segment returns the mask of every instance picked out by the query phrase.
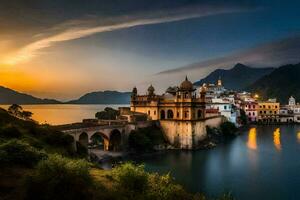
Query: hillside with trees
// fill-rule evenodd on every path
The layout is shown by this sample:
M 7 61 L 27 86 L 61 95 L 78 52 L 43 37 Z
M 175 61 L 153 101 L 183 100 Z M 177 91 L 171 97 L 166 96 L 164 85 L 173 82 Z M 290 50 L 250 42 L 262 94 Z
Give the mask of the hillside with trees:
M 271 73 L 261 78 L 254 83 L 244 89 L 251 92 L 258 93 L 263 99 L 272 98 L 276 98 L 282 103 L 287 103 L 288 99 L 292 94 L 296 99 L 300 100 L 300 82 L 298 81 L 300 73 L 300 64 L 288 64 L 290 65 L 285 65 L 278 68 Z
M 17 105 L 10 106 L 10 113 L 0 108 L 0 195 L 1 199 L 10 200 L 31 200 L 35 199 L 42 200 L 117 200 L 121 199 L 126 200 L 136 199 L 141 200 L 201 200 L 208 199 L 204 194 L 192 194 L 186 191 L 181 185 L 177 184 L 169 174 L 165 175 L 160 175 L 156 173 L 150 173 L 146 172 L 143 165 L 136 165 L 131 163 L 127 163 L 118 165 L 110 171 L 103 170 L 95 163 L 89 162 L 86 150 L 78 144 L 77 148 L 82 150 L 75 152 L 73 146 L 73 137 L 63 133 L 48 125 L 40 125 L 33 121 L 27 113 L 25 119 L 22 113 L 27 112 Z M 218 199 L 233 199 L 230 194 L 224 194 Z

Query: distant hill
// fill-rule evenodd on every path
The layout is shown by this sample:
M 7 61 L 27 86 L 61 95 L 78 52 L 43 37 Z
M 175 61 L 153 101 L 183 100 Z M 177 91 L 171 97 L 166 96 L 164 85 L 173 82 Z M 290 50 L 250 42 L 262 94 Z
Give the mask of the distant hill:
M 265 98 L 276 98 L 282 103 L 287 103 L 288 99 L 291 95 L 295 97 L 298 102 L 300 101 L 300 83 L 299 79 L 300 75 L 300 63 L 298 64 L 293 65 L 291 64 L 282 66 L 276 69 L 271 73 L 261 78 L 254 83 L 247 87 L 245 89 L 249 91 L 256 92 L 261 96 Z
M 224 86 L 228 89 L 237 90 L 241 90 L 253 83 L 262 77 L 266 75 L 271 73 L 274 69 L 275 68 L 252 68 L 242 64 L 238 63 L 232 68 L 228 70 L 222 69 L 218 69 L 209 74 L 208 76 L 194 83 L 194 85 L 200 86 L 204 83 L 216 83 L 219 78 L 220 76 L 221 78 Z
M 99 92 L 94 92 L 88 93 L 84 95 L 78 99 L 67 102 L 65 103 L 74 104 L 129 104 L 130 102 L 130 100 L 131 92 L 127 92 L 109 91 L 97 91 Z
M 27 94 L 21 93 L 11 89 L 0 86 L 0 104 L 41 104 L 55 104 L 62 103 L 58 101 L 53 99 L 43 99 L 32 96 Z

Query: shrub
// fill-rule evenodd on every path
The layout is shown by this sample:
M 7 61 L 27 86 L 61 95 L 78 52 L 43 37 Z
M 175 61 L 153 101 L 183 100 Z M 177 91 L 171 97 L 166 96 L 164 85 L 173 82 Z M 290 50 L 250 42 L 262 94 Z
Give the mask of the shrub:
M 77 153 L 79 156 L 86 157 L 88 155 L 88 151 L 87 147 L 83 146 L 80 142 L 76 141 L 76 145 Z
M 132 131 L 129 136 L 128 140 L 129 144 L 129 147 L 137 151 L 151 151 L 155 145 L 162 144 L 166 143 L 165 142 L 165 141 L 162 131 L 158 128 L 154 126 L 150 126 L 152 127 L 142 128 L 141 128 L 136 131 Z
M 188 193 L 184 189 L 181 185 L 175 183 L 173 178 L 168 174 L 164 175 L 160 175 L 156 173 L 149 175 L 149 183 L 150 191 L 148 194 L 149 198 L 148 199 L 171 200 L 188 199 L 192 199 L 193 195 Z
M 220 129 L 223 135 L 228 136 L 235 136 L 236 133 L 238 129 L 232 122 L 225 122 L 221 124 Z
M 45 135 L 43 139 L 47 144 L 52 145 L 58 147 L 64 147 L 72 145 L 72 144 L 74 141 L 73 137 L 70 135 L 65 134 L 59 131 L 54 131 Z
M 30 167 L 34 166 L 39 161 L 47 156 L 45 153 L 29 145 L 29 144 L 22 141 L 14 140 L 10 140 L 0 145 L 0 165 L 16 165 Z
M 92 199 L 90 190 L 93 186 L 93 182 L 89 173 L 89 166 L 87 162 L 83 160 L 74 160 L 62 157 L 62 156 L 56 154 L 49 156 L 48 160 L 44 160 L 39 163 L 34 173 L 26 178 L 25 185 L 25 199 L 31 199 L 48 200 L 52 199 L 59 200 L 67 200 L 82 199 L 80 200 L 88 199 Z
M 18 138 L 22 135 L 18 128 L 14 126 L 10 125 L 9 125 L 2 127 L 0 130 L 0 136 L 7 138 Z
M 128 141 L 129 147 L 135 150 L 136 151 L 148 151 L 153 149 L 153 146 L 151 140 L 144 134 L 137 131 L 132 131 L 129 136 Z
M 161 176 L 156 173 L 153 174 L 145 172 L 143 165 L 135 165 L 131 163 L 126 163 L 113 169 L 112 174 L 115 181 L 116 186 L 114 188 L 115 192 L 115 199 L 130 199 L 169 200 L 185 199 L 187 200 L 192 198 L 192 195 L 187 193 L 181 186 L 175 183 L 169 174 Z
M 118 188 L 132 193 L 143 193 L 147 190 L 148 184 L 148 175 L 144 170 L 144 166 L 142 165 L 134 165 L 130 163 L 128 163 L 115 167 L 112 172 Z
M 104 110 L 104 111 L 97 112 L 95 115 L 96 118 L 106 120 L 112 120 L 117 119 L 115 118 L 119 115 L 119 111 L 114 109 L 110 107 L 106 107 Z

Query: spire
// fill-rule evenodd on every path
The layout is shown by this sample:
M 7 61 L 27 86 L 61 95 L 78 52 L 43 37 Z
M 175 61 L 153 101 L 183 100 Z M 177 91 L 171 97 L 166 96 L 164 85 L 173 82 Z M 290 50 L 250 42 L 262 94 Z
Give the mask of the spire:
M 217 82 L 217 84 L 218 86 L 222 86 L 222 82 L 221 77 L 220 75 L 219 78 Z
M 185 82 L 186 81 L 188 81 L 188 78 L 186 74 Z

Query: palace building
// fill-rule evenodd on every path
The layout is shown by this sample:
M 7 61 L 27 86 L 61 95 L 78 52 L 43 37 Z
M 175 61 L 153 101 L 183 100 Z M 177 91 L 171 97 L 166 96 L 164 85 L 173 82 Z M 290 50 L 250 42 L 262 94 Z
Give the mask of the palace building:
M 155 94 L 155 89 L 151 84 L 149 87 L 146 95 L 139 95 L 136 86 L 132 91 L 130 111 L 137 113 L 142 113 L 147 114 L 150 120 L 155 120 L 159 121 L 161 127 L 166 137 L 172 145 L 179 148 L 188 149 L 197 148 L 202 140 L 206 138 L 206 126 L 218 126 L 223 119 L 217 111 L 213 116 L 211 111 L 206 117 L 206 105 L 205 98 L 206 90 L 202 86 L 198 94 L 192 83 L 187 78 L 181 83 L 179 87 L 171 87 L 167 89 L 166 93 L 159 95 Z

